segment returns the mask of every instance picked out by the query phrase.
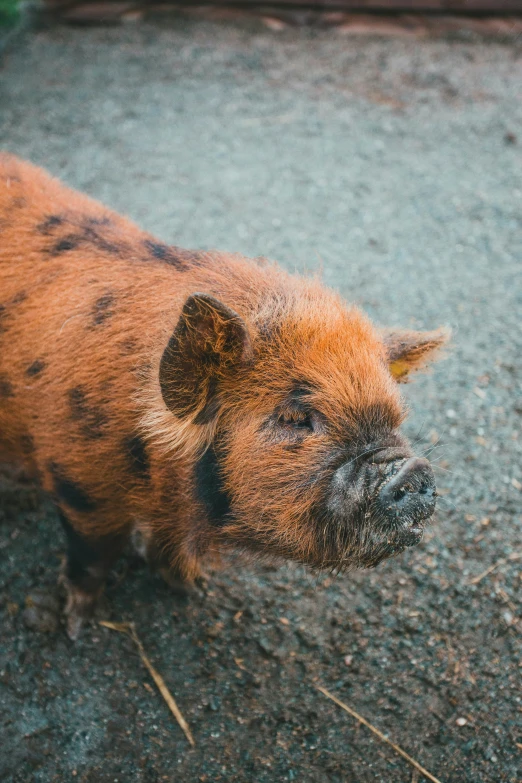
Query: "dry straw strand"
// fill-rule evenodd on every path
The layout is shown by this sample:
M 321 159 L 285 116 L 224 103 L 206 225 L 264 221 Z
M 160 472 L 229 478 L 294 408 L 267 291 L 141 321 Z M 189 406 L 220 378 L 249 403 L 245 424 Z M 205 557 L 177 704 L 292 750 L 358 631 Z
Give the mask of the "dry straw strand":
M 148 670 L 157 687 L 187 738 L 191 746 L 195 747 L 195 742 L 189 727 L 170 692 L 167 687 L 162 677 L 153 666 L 145 652 L 141 641 L 138 636 L 133 623 L 114 623 L 107 621 L 100 621 L 100 625 L 119 632 L 127 634 L 133 641 L 137 648 L 143 663 Z
M 501 566 L 505 565 L 510 562 L 522 559 L 522 553 L 511 553 L 508 557 L 500 559 L 483 572 L 469 581 L 469 585 L 474 585 L 479 583 L 483 579 L 491 573 Z
M 336 697 L 327 690 L 321 686 L 315 686 L 318 690 L 357 720 L 368 728 L 381 740 L 390 746 L 424 776 L 433 783 L 442 783 L 439 779 L 434 776 L 401 748 L 389 739 L 378 729 L 354 710 Z

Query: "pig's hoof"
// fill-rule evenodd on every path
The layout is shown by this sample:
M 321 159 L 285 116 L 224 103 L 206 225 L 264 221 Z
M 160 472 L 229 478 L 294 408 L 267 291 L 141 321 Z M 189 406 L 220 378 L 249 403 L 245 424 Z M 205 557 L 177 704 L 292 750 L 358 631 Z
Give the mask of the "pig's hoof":
M 77 614 L 74 613 L 67 616 L 66 623 L 66 629 L 67 635 L 71 641 L 76 641 L 80 634 L 85 618 L 84 618 Z
M 64 612 L 66 620 L 66 628 L 67 634 L 72 641 L 76 641 L 80 634 L 82 627 L 86 621 L 90 619 L 93 615 L 97 600 L 98 594 L 94 594 L 87 593 L 74 585 L 65 577 L 62 577 L 62 583 L 65 587 L 67 598 Z
M 77 640 L 84 624 L 87 620 L 91 619 L 95 608 L 96 598 L 84 593 L 76 588 L 71 588 L 68 593 L 67 603 L 65 608 L 66 626 L 67 635 L 73 641 Z

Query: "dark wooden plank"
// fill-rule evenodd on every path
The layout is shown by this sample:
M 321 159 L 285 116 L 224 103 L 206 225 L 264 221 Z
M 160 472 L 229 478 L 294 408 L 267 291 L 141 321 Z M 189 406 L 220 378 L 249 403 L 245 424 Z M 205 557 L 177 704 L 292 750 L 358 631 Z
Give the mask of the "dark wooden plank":
M 471 12 L 484 12 L 493 13 L 522 11 L 522 0 L 340 0 L 341 4 L 348 10 L 370 10 L 435 11 L 448 11 L 465 14 Z M 318 0 L 326 5 L 330 4 L 334 0 Z
M 468 13 L 491 13 L 522 12 L 522 0 L 273 0 L 272 4 L 269 0 L 187 0 L 181 0 L 181 4 L 190 5 L 253 5 L 260 6 L 273 4 L 274 6 L 295 5 L 330 8 L 334 6 L 339 7 L 347 11 L 400 11 L 404 12 L 413 11 L 423 12 L 432 11 L 458 13 L 464 15 Z
M 493 13 L 513 11 L 522 11 L 522 0 L 338 0 L 348 10 L 380 10 L 425 11 L 429 10 L 458 12 L 464 14 L 471 12 L 486 12 Z M 319 4 L 330 5 L 334 0 L 318 0 Z
M 268 5 L 283 6 L 287 5 L 298 6 L 310 6 L 318 8 L 329 8 L 336 7 L 348 11 L 355 11 L 418 12 L 438 12 L 457 13 L 461 15 L 472 13 L 482 13 L 497 14 L 522 12 L 522 0 L 273 0 L 273 4 L 268 0 L 217 0 L 206 0 L 205 5 L 254 5 L 259 6 Z M 185 4 L 196 5 L 201 4 L 197 2 L 190 3 L 185 0 Z
M 349 12 L 424 12 L 455 13 L 460 15 L 473 14 L 489 14 L 522 13 L 522 0 L 178 0 L 166 0 L 165 5 L 196 6 L 204 5 L 209 6 L 306 7 L 321 10 L 337 9 Z M 74 7 L 82 4 L 81 0 L 45 0 L 48 6 L 54 8 Z M 135 6 L 144 9 L 149 5 L 158 5 L 158 0 L 135 0 Z M 99 0 L 100 6 L 110 6 L 123 0 Z M 95 1 L 92 5 L 98 5 Z

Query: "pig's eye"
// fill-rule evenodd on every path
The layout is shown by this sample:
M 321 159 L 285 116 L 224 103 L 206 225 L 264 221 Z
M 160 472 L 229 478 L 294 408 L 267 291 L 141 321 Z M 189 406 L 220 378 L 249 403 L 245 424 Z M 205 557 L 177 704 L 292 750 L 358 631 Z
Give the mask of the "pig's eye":
M 311 432 L 314 428 L 312 418 L 310 414 L 303 411 L 293 410 L 281 414 L 278 419 L 278 423 L 282 426 L 294 430 L 308 431 Z

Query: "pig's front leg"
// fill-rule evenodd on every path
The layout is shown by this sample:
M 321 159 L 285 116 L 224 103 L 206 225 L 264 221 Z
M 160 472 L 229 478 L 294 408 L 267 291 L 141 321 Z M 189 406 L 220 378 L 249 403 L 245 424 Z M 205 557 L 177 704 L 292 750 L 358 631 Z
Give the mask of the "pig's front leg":
M 83 623 L 92 616 L 97 602 L 103 592 L 107 575 L 110 569 L 119 557 L 125 545 L 127 536 L 121 533 L 109 536 L 94 538 L 84 536 L 64 512 L 60 510 L 59 515 L 66 535 L 67 545 L 67 554 L 61 578 L 67 594 L 65 610 L 68 637 L 73 640 L 77 639 Z
M 137 523 L 134 528 L 131 535 L 131 543 L 136 554 L 144 560 L 152 571 L 158 573 L 167 584 L 176 592 L 186 593 L 186 582 L 176 568 L 172 567 L 165 552 L 158 546 L 154 538 L 151 527 L 145 523 Z
M 195 587 L 205 594 L 207 587 L 208 576 L 198 569 L 196 573 L 188 578 L 182 571 L 168 556 L 166 552 L 157 544 L 151 526 L 146 523 L 136 523 L 131 535 L 131 542 L 136 554 L 144 560 L 152 571 L 159 574 L 165 583 L 176 593 L 183 595 L 189 595 Z

